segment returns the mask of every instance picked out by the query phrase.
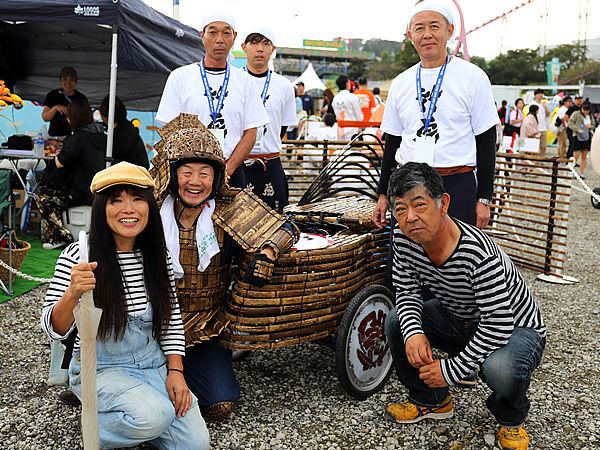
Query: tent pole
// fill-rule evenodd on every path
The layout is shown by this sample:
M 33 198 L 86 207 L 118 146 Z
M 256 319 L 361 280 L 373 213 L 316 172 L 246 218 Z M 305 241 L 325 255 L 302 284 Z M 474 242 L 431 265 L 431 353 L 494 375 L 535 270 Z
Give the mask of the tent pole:
M 118 33 L 117 26 L 113 25 L 111 57 L 110 74 L 109 99 L 107 147 L 106 152 L 106 167 L 110 167 L 112 160 L 112 156 L 114 132 L 115 101 L 116 95 L 117 69 L 117 55 Z

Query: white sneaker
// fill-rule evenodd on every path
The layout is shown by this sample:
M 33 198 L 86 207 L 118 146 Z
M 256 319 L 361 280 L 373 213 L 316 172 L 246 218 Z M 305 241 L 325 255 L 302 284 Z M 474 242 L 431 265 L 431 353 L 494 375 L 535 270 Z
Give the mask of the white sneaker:
M 43 243 L 43 249 L 48 250 L 57 249 L 64 246 L 66 244 L 63 242 L 59 243 Z

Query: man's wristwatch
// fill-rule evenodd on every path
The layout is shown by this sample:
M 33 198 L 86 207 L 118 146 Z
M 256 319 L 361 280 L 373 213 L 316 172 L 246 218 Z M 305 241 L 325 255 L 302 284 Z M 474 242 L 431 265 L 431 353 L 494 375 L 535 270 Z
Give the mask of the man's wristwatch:
M 490 199 L 482 198 L 478 198 L 477 201 L 483 204 L 488 207 L 492 206 L 491 205 L 491 201 Z

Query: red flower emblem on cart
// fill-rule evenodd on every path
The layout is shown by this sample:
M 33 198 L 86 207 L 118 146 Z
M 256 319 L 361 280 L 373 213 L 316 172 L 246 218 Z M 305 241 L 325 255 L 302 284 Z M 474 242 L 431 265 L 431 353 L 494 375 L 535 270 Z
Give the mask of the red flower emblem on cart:
M 384 330 L 384 325 L 387 314 L 382 310 L 371 312 L 363 318 L 358 328 L 358 335 L 359 347 L 357 350 L 357 355 L 359 360 L 362 364 L 365 371 L 382 365 L 389 347 L 387 341 Z

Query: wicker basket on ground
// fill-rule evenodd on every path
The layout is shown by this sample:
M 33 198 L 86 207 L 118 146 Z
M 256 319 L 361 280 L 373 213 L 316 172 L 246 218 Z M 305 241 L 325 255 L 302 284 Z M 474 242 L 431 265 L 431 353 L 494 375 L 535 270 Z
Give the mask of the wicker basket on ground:
M 17 238 L 15 233 L 13 232 L 12 242 L 13 240 L 12 259 L 12 267 L 17 270 L 20 270 L 26 256 L 31 248 L 31 246 L 28 242 L 20 240 Z M 4 284 L 8 284 L 9 270 L 4 267 L 0 266 L 0 278 Z M 9 264 L 9 249 L 0 247 L 0 258 L 4 263 Z M 12 276 L 13 282 L 15 277 L 13 273 Z M 9 238 L 5 238 L 7 243 Z

